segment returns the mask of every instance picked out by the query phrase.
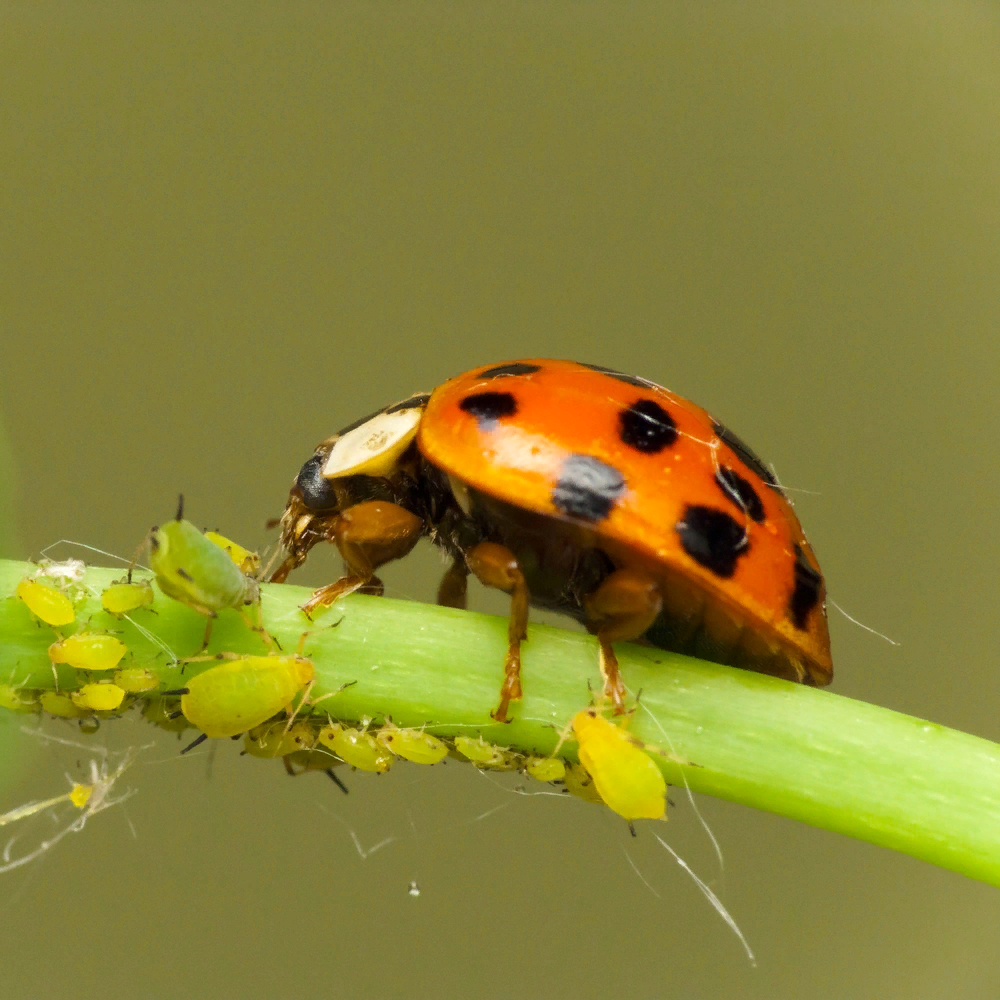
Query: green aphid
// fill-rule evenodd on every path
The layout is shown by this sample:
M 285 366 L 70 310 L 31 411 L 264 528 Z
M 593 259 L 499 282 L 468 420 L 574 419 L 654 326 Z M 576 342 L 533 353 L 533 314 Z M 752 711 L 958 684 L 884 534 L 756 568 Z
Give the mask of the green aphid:
M 208 538 L 192 523 L 183 519 L 183 495 L 180 495 L 176 518 L 161 527 L 152 527 L 149 538 L 150 564 L 162 592 L 208 618 L 202 649 L 206 648 L 211 635 L 212 623 L 222 609 L 233 609 L 239 612 L 249 628 L 259 633 L 267 646 L 274 650 L 276 643 L 263 627 L 260 614 L 260 590 L 256 580 L 242 572 L 225 550 Z

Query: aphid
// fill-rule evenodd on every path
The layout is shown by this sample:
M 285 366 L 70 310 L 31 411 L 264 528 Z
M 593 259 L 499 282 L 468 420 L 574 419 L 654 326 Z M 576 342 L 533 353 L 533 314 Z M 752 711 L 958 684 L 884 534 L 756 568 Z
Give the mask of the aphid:
M 576 714 L 571 723 L 577 741 L 580 762 L 593 779 L 598 793 L 608 807 L 629 821 L 641 818 L 659 819 L 663 817 L 666 807 L 666 783 L 662 772 L 638 741 L 619 726 L 609 721 L 596 709 L 591 707 Z
M 455 750 L 463 757 L 470 761 L 480 768 L 494 770 L 517 770 L 521 765 L 521 756 L 506 748 L 487 743 L 481 736 L 476 739 L 463 735 L 458 735 L 454 739 Z
M 181 712 L 172 710 L 177 701 L 171 701 L 161 696 L 154 696 L 143 701 L 142 708 L 142 716 L 148 722 L 168 732 L 180 733 L 189 728 L 189 723 Z
M 185 752 L 207 737 L 223 738 L 236 736 L 256 727 L 290 706 L 294 700 L 314 679 L 315 673 L 312 661 L 298 655 L 241 656 L 230 653 L 221 653 L 211 658 L 224 661 L 191 678 L 185 688 L 163 693 L 167 695 L 181 695 L 181 712 L 186 719 L 204 734 L 183 751 Z
M 93 671 L 103 671 L 116 668 L 118 664 L 127 651 L 127 646 L 120 640 L 111 635 L 95 633 L 78 633 L 67 638 L 58 640 L 49 646 L 48 655 L 53 664 L 65 663 L 77 669 Z
M 24 579 L 17 584 L 16 594 L 25 604 L 34 616 L 52 627 L 59 627 L 72 624 L 75 620 L 75 611 L 72 601 L 60 591 L 36 580 Z
M 154 591 L 148 579 L 140 581 L 125 581 L 112 584 L 102 592 L 101 598 L 103 609 L 119 619 L 132 612 L 147 607 L 153 603 L 154 597 Z
M 585 801 L 595 804 L 604 805 L 604 801 L 600 795 L 592 778 L 581 764 L 567 762 L 565 766 L 564 779 L 564 786 L 568 792 Z
M 255 577 L 261 571 L 261 562 L 259 554 L 249 550 L 215 531 L 205 531 L 203 536 L 225 551 L 235 565 L 246 575 Z
M 526 761 L 524 769 L 527 774 L 537 780 L 544 782 L 563 781 L 566 775 L 566 765 L 561 759 L 554 757 L 536 757 L 532 756 Z
M 346 763 L 360 770 L 378 773 L 383 773 L 389 770 L 393 761 L 393 756 L 370 732 L 335 723 L 322 727 L 317 738 L 318 742 L 327 746 Z
M 117 670 L 114 675 L 114 682 L 126 692 L 134 694 L 145 693 L 156 689 L 160 683 L 157 674 L 148 668 L 136 667 L 129 667 Z
M 260 619 L 260 590 L 256 581 L 242 572 L 225 551 L 210 540 L 190 522 L 183 519 L 183 495 L 179 499 L 176 519 L 162 526 L 152 528 L 149 536 L 150 563 L 162 592 L 208 618 L 202 648 L 206 648 L 210 638 L 213 621 L 221 610 L 234 609 L 240 613 L 248 627 L 260 634 L 263 641 L 273 650 L 275 644 L 273 638 L 266 632 Z M 245 610 L 246 606 L 254 609 L 253 617 Z
M 520 655 L 530 604 L 572 615 L 596 635 L 606 695 L 622 715 L 626 691 L 612 645 L 642 638 L 660 647 L 817 686 L 830 683 L 832 672 L 823 576 L 794 511 L 772 473 L 745 443 L 705 410 L 648 380 L 598 366 L 543 358 L 480 367 L 361 419 L 321 443 L 299 471 L 280 522 L 286 558 L 271 578 L 281 583 L 319 541 L 335 543 L 347 566 L 344 577 L 317 591 L 303 608 L 307 614 L 363 587 L 378 589 L 378 567 L 408 554 L 421 536 L 442 547 L 453 562 L 439 586 L 438 603 L 464 608 L 468 575 L 511 595 L 507 653 L 495 720 L 507 721 L 510 704 L 521 698 Z
M 39 701 L 42 710 L 52 715 L 62 718 L 81 718 L 90 714 L 90 710 L 77 705 L 70 696 L 52 691 L 44 691 L 40 694 Z
M 0 684 L 0 708 L 19 713 L 33 713 L 39 711 L 38 692 L 9 684 Z
M 434 764 L 440 762 L 448 753 L 448 746 L 432 735 L 421 730 L 400 728 L 387 721 L 378 732 L 376 739 L 381 745 L 396 755 L 418 764 Z
M 246 732 L 244 736 L 244 751 L 251 756 L 274 759 L 299 751 L 311 748 L 316 738 L 308 723 L 300 722 L 288 727 L 285 722 L 279 723 L 265 723 Z
M 80 708 L 98 711 L 113 711 L 119 708 L 123 701 L 126 693 L 119 685 L 109 682 L 83 684 L 77 691 L 71 692 L 70 696 L 74 704 Z

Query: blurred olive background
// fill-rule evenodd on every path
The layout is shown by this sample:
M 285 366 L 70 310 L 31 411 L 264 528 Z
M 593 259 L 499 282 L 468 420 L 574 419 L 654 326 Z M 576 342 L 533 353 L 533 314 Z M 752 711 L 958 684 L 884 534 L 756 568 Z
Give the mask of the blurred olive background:
M 572 357 L 645 375 L 707 406 L 775 465 L 820 556 L 833 601 L 900 644 L 892 647 L 831 610 L 837 691 L 997 739 L 997 382 L 1000 309 L 1000 34 L 995 6 L 976 3 L 808 4 L 776 3 L 501 4 L 2 5 L 0 23 L 1 400 L 16 476 L 16 534 L 3 554 L 24 558 L 65 537 L 129 557 L 150 525 L 170 516 L 183 490 L 191 519 L 263 548 L 293 477 L 317 441 L 358 416 L 476 365 L 528 356 Z M 711 799 L 697 800 L 725 854 L 725 874 L 682 792 L 663 835 L 722 897 L 760 959 L 751 969 L 738 942 L 646 826 L 635 841 L 612 814 L 573 800 L 512 795 L 518 780 L 498 781 L 457 766 L 350 775 L 348 798 L 319 776 L 290 781 L 278 766 L 238 758 L 235 744 L 180 760 L 173 738 L 130 719 L 103 728 L 96 742 L 117 746 L 156 741 L 124 779 L 140 793 L 35 864 L 0 878 L 5 997 L 354 995 L 496 997 L 988 997 L 1000 992 L 997 890 L 874 847 Z M 0 807 L 60 793 L 82 753 L 40 744 L 7 718 L 0 725 L 24 763 Z M 432 600 L 441 560 L 426 546 L 385 575 L 392 595 Z M 338 570 L 333 554 L 319 552 L 293 580 L 321 584 Z M 476 592 L 473 606 L 503 613 L 504 600 Z M 79 740 L 74 729 L 48 722 L 45 730 Z

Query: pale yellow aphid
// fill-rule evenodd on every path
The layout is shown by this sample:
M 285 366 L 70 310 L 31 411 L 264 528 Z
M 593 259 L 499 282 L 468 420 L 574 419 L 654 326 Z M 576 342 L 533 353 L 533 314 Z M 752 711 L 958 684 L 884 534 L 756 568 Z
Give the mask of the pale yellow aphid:
M 39 711 L 38 693 L 8 684 L 0 684 L 0 707 L 9 711 L 26 713 Z
M 560 781 L 565 779 L 566 773 L 566 765 L 561 759 L 554 757 L 531 757 L 526 761 L 524 769 L 527 774 L 537 780 L 544 782 Z
M 300 722 L 289 727 L 283 722 L 277 723 L 266 723 L 247 732 L 244 737 L 245 752 L 252 756 L 267 758 L 279 758 L 298 751 L 311 749 L 315 738 L 311 727 L 308 723 Z
M 392 765 L 393 755 L 379 743 L 371 733 L 334 723 L 323 727 L 317 737 L 318 742 L 327 746 L 346 763 L 360 770 L 378 773 L 387 772 Z
M 159 678 L 151 669 L 139 667 L 128 667 L 117 670 L 114 675 L 114 682 L 126 692 L 135 694 L 144 693 L 156 689 L 159 685 Z
M 127 645 L 112 635 L 97 633 L 78 633 L 67 638 L 58 640 L 50 645 L 48 652 L 49 657 L 53 664 L 65 663 L 77 669 L 95 671 L 103 671 L 116 668 L 118 664 L 127 651 Z
M 90 714 L 90 711 L 76 705 L 70 696 L 51 691 L 43 691 L 38 699 L 42 710 L 52 715 L 63 718 L 81 718 Z
M 641 818 L 659 819 L 663 817 L 666 809 L 666 783 L 662 772 L 641 743 L 620 726 L 608 720 L 594 707 L 577 713 L 572 720 L 573 731 L 577 740 L 580 762 L 592 778 L 599 795 L 612 810 L 630 821 Z
M 415 763 L 424 764 L 434 764 L 440 762 L 448 753 L 448 746 L 437 738 L 421 730 L 400 728 L 387 721 L 379 731 L 376 737 L 378 743 L 395 754 Z
M 454 738 L 454 745 L 457 752 L 480 768 L 494 770 L 514 770 L 521 766 L 522 757 L 514 752 L 502 747 L 488 743 L 480 736 L 476 739 L 463 735 L 459 735 Z
M 566 790 L 575 796 L 589 802 L 601 805 L 605 804 L 596 787 L 592 778 L 581 764 L 569 762 L 565 764 L 564 783 Z
M 215 531 L 205 531 L 204 536 L 227 553 L 234 564 L 246 575 L 255 576 L 261 571 L 261 560 L 259 554 L 249 550 Z
M 124 689 L 114 683 L 109 682 L 85 684 L 76 691 L 72 692 L 70 696 L 76 707 L 98 711 L 113 711 L 119 708 L 123 701 L 126 693 Z
M 72 601 L 60 591 L 36 580 L 24 579 L 17 584 L 16 594 L 25 604 L 34 616 L 52 627 L 60 627 L 72 624 L 75 620 L 75 611 Z
M 129 613 L 151 605 L 154 599 L 154 592 L 150 581 L 121 582 L 112 584 L 102 592 L 101 599 L 104 610 L 113 615 L 120 618 Z

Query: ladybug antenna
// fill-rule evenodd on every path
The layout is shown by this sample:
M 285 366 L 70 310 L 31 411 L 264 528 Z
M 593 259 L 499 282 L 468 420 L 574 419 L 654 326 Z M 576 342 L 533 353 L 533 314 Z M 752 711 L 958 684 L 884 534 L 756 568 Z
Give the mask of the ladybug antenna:
M 179 493 L 178 502 L 176 517 L 176 521 L 180 521 L 183 519 L 184 505 L 184 497 L 183 493 Z

